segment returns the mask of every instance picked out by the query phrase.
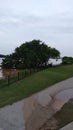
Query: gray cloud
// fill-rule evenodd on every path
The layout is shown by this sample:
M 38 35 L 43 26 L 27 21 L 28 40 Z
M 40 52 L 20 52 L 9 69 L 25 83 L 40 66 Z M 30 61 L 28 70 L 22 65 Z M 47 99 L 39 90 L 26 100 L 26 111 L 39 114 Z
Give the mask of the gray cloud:
M 22 43 L 33 39 L 39 39 L 44 41 L 51 46 L 53 46 L 59 49 L 62 53 L 62 55 L 71 55 L 72 57 L 73 53 L 72 49 L 73 47 L 73 7 L 72 9 L 73 2 L 72 0 L 68 1 L 70 0 L 46 0 L 46 2 L 41 0 L 37 1 L 38 0 L 30 0 L 30 2 L 27 0 L 28 1 L 22 0 L 12 0 L 14 1 L 9 0 L 5 1 L 5 0 L 0 1 L 0 53 L 6 53 L 6 54 L 11 52 L 18 46 Z M 69 47 L 70 49 L 68 49 Z M 71 48 L 70 47 L 71 45 Z

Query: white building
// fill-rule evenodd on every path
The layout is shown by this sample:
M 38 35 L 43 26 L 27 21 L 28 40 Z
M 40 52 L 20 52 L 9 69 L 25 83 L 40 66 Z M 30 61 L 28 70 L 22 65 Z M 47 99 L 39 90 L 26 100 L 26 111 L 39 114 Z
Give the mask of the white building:
M 47 63 L 47 65 L 55 66 L 58 65 L 62 64 L 62 58 L 50 58 Z

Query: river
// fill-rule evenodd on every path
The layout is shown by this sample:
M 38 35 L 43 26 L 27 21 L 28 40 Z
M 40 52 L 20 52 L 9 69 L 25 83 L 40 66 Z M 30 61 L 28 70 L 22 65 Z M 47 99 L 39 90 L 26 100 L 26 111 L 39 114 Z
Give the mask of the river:
M 22 70 L 14 69 L 0 69 L 0 78 L 4 78 L 9 75 L 15 74 L 21 71 Z

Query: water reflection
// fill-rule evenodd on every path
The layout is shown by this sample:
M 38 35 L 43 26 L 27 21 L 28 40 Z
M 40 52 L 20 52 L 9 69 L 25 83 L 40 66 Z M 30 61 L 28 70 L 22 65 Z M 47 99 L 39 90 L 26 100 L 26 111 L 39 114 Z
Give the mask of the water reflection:
M 73 98 L 73 87 L 72 89 L 68 89 L 63 91 L 59 93 L 55 96 L 55 99 L 61 100 L 65 102 L 66 102 L 70 99 Z

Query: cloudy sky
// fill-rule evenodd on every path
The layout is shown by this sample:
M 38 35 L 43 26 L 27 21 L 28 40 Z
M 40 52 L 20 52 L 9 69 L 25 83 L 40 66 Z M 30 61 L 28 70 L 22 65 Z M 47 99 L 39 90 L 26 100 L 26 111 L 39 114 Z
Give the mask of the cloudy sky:
M 26 41 L 29 41 L 35 39 L 39 39 L 46 43 L 47 44 L 52 47 L 54 47 L 60 51 L 61 52 L 61 56 L 65 56 L 65 55 L 69 56 L 73 56 L 73 0 L 0 0 L 0 54 L 9 54 L 13 52 L 16 47 L 20 45 Z

